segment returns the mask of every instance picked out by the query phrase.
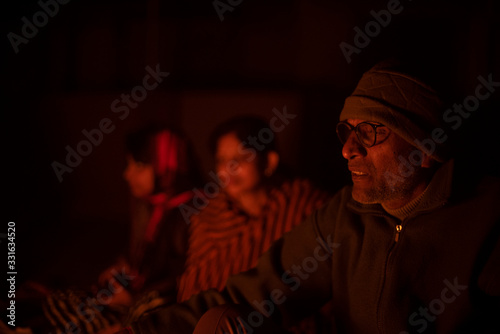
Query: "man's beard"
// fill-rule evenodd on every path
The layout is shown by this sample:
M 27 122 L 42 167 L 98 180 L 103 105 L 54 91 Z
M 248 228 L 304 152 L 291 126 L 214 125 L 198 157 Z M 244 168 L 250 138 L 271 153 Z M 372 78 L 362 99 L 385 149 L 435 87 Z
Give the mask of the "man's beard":
M 354 186 L 352 195 L 355 200 L 363 204 L 372 204 L 405 199 L 412 195 L 414 190 L 419 183 L 421 178 L 413 175 L 404 179 L 402 182 L 398 182 L 396 185 L 392 186 L 387 183 L 380 180 L 372 188 L 357 191 L 355 184 Z
M 354 183 L 352 195 L 355 200 L 363 204 L 371 204 L 405 200 L 412 197 L 418 185 L 428 181 L 428 169 L 420 166 L 414 166 L 414 169 L 410 175 L 401 176 L 399 170 L 399 165 L 397 171 L 393 169 L 384 171 L 384 176 L 378 173 L 378 178 L 374 180 L 372 187 L 365 189 L 364 188 L 358 189 Z M 371 175 L 377 175 L 375 172 Z M 388 177 L 388 175 L 392 175 L 392 177 Z

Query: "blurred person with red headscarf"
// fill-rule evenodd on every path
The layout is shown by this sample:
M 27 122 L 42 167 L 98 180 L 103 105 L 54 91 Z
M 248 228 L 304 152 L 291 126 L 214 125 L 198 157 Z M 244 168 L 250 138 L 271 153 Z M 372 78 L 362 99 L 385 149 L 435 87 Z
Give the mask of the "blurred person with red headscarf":
M 128 135 L 126 139 L 127 165 L 122 175 L 129 185 L 131 197 L 131 219 L 128 252 L 117 259 L 114 264 L 100 274 L 97 285 L 89 292 L 77 290 L 52 291 L 43 302 L 44 321 L 38 321 L 32 329 L 36 333 L 77 331 L 81 333 L 111 333 L 123 323 L 131 321 L 144 312 L 155 307 L 175 302 L 179 277 L 183 269 L 187 249 L 188 233 L 188 225 L 178 207 L 192 199 L 194 189 L 201 184 L 194 157 L 190 144 L 181 132 L 170 127 L 155 125 L 150 125 Z
M 132 197 L 132 220 L 130 238 L 129 254 L 119 259 L 117 263 L 101 274 L 98 281 L 104 286 L 120 270 L 128 271 L 133 277 L 129 291 L 158 291 L 167 302 L 175 300 L 177 276 L 182 272 L 187 244 L 188 225 L 177 207 L 193 198 L 192 190 L 201 183 L 195 165 L 195 160 L 188 142 L 180 132 L 166 127 L 150 126 L 128 135 L 126 139 L 127 165 L 122 176 L 127 181 Z

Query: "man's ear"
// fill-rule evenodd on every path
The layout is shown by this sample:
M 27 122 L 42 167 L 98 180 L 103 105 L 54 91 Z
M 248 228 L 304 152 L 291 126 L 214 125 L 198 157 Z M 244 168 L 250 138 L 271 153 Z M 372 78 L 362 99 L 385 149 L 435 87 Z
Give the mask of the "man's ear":
M 430 168 L 434 166 L 436 161 L 427 154 L 426 153 L 421 151 L 422 153 L 422 160 L 421 167 L 426 168 Z
M 266 167 L 264 171 L 264 174 L 269 177 L 270 176 L 274 173 L 278 166 L 280 158 L 278 153 L 275 151 L 269 151 L 267 154 L 267 163 Z

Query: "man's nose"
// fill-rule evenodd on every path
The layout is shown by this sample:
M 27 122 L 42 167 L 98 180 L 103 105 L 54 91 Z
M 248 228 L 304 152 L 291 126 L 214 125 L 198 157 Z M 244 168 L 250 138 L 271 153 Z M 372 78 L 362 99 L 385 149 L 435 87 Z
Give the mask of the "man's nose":
M 350 160 L 356 157 L 361 157 L 366 156 L 366 147 L 362 146 L 357 137 L 354 131 L 352 131 L 343 146 L 342 150 L 342 154 L 345 159 Z

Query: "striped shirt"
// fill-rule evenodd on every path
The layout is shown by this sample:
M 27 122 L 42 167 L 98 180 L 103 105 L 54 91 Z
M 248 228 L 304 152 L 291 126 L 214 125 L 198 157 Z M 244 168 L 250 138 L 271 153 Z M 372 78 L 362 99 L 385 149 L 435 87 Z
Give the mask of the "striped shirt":
M 209 201 L 208 205 L 198 214 L 191 217 L 189 243 L 185 270 L 180 279 L 178 295 L 179 302 L 189 299 L 192 295 L 211 288 L 222 290 L 229 276 L 249 269 L 255 266 L 261 254 L 267 250 L 274 241 L 303 221 L 305 217 L 321 206 L 329 197 L 327 193 L 316 189 L 307 180 L 296 180 L 288 182 L 284 182 L 281 186 L 270 191 L 268 202 L 260 217 L 251 217 L 234 207 L 226 195 L 222 192 Z

